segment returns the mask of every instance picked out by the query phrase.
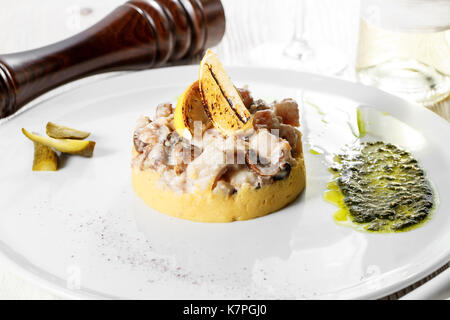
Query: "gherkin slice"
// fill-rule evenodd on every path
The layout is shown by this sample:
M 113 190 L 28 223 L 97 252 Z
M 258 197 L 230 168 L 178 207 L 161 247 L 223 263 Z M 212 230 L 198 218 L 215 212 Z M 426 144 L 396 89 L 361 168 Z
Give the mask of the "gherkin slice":
M 57 171 L 58 167 L 58 157 L 55 151 L 54 151 L 49 147 L 38 142 L 34 142 L 34 157 L 32 169 L 34 171 Z
M 92 157 L 95 146 L 95 142 L 93 141 L 82 140 L 66 139 L 57 139 L 46 137 L 41 136 L 31 133 L 26 130 L 22 128 L 22 131 L 24 135 L 34 142 L 38 142 L 63 153 L 78 155 L 88 157 Z
M 89 132 L 82 131 L 64 126 L 60 125 L 51 122 L 47 122 L 46 129 L 47 135 L 53 138 L 60 139 L 83 139 L 87 138 L 90 134 Z

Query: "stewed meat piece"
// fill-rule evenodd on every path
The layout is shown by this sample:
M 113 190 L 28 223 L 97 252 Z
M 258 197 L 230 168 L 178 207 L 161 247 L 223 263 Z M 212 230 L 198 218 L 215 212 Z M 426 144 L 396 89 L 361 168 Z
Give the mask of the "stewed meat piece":
M 274 102 L 273 106 L 273 110 L 275 115 L 281 117 L 284 124 L 286 124 L 294 126 L 298 126 L 300 125 L 299 118 L 299 112 L 298 105 L 296 101 L 290 98 L 286 98 L 279 102 Z
M 258 111 L 254 114 L 253 121 L 253 125 L 255 129 L 255 130 L 262 129 L 262 128 L 270 130 L 275 129 L 279 129 L 280 125 L 280 118 L 276 117 L 272 110 L 268 109 L 266 110 L 262 110 Z
M 238 91 L 241 96 L 242 99 L 247 109 L 249 109 L 251 105 L 252 105 L 254 101 L 252 95 L 251 97 L 250 91 L 246 88 L 237 88 Z
M 155 117 L 156 119 L 164 117 L 168 117 L 173 113 L 172 104 L 170 103 L 162 103 L 158 105 L 156 109 L 156 113 Z

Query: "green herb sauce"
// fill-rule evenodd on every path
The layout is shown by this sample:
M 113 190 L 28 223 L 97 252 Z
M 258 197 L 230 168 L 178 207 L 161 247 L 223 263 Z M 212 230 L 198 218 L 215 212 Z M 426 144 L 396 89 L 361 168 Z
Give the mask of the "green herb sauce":
M 379 141 L 364 143 L 335 157 L 336 163 L 330 169 L 335 175 L 334 181 L 327 185 L 329 190 L 325 195 L 325 199 L 339 207 L 338 211 L 333 215 L 337 223 L 347 224 L 370 231 L 385 232 L 407 231 L 423 223 L 430 215 L 435 205 L 433 190 L 423 170 L 409 152 L 402 150 L 391 144 Z

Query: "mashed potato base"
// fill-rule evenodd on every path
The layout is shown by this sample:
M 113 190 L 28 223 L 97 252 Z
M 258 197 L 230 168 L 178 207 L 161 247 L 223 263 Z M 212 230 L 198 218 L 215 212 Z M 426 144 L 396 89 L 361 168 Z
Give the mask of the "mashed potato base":
M 297 164 L 292 167 L 288 177 L 257 189 L 252 186 L 245 185 L 232 195 L 227 195 L 213 192 L 209 189 L 199 190 L 193 193 L 177 193 L 159 183 L 160 174 L 152 169 L 141 170 L 138 168 L 132 167 L 132 184 L 136 193 L 150 207 L 160 212 L 179 218 L 202 222 L 230 222 L 240 220 L 247 220 L 263 216 L 278 210 L 295 200 L 304 188 L 306 182 L 304 161 L 302 155 L 297 159 Z

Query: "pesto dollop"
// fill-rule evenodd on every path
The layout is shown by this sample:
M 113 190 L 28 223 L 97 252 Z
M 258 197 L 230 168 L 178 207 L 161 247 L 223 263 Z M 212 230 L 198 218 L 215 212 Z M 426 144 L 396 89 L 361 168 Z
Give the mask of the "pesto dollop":
M 379 141 L 363 143 L 335 157 L 336 164 L 330 168 L 335 175 L 335 187 L 328 187 L 335 196 L 327 198 L 341 207 L 339 220 L 349 219 L 356 224 L 363 224 L 366 230 L 388 232 L 409 230 L 410 228 L 419 224 L 429 216 L 434 205 L 434 197 L 432 188 L 417 160 L 408 152 L 400 149 L 392 144 Z M 347 214 L 348 218 L 343 218 L 343 213 Z M 341 201 L 332 201 L 333 198 Z

